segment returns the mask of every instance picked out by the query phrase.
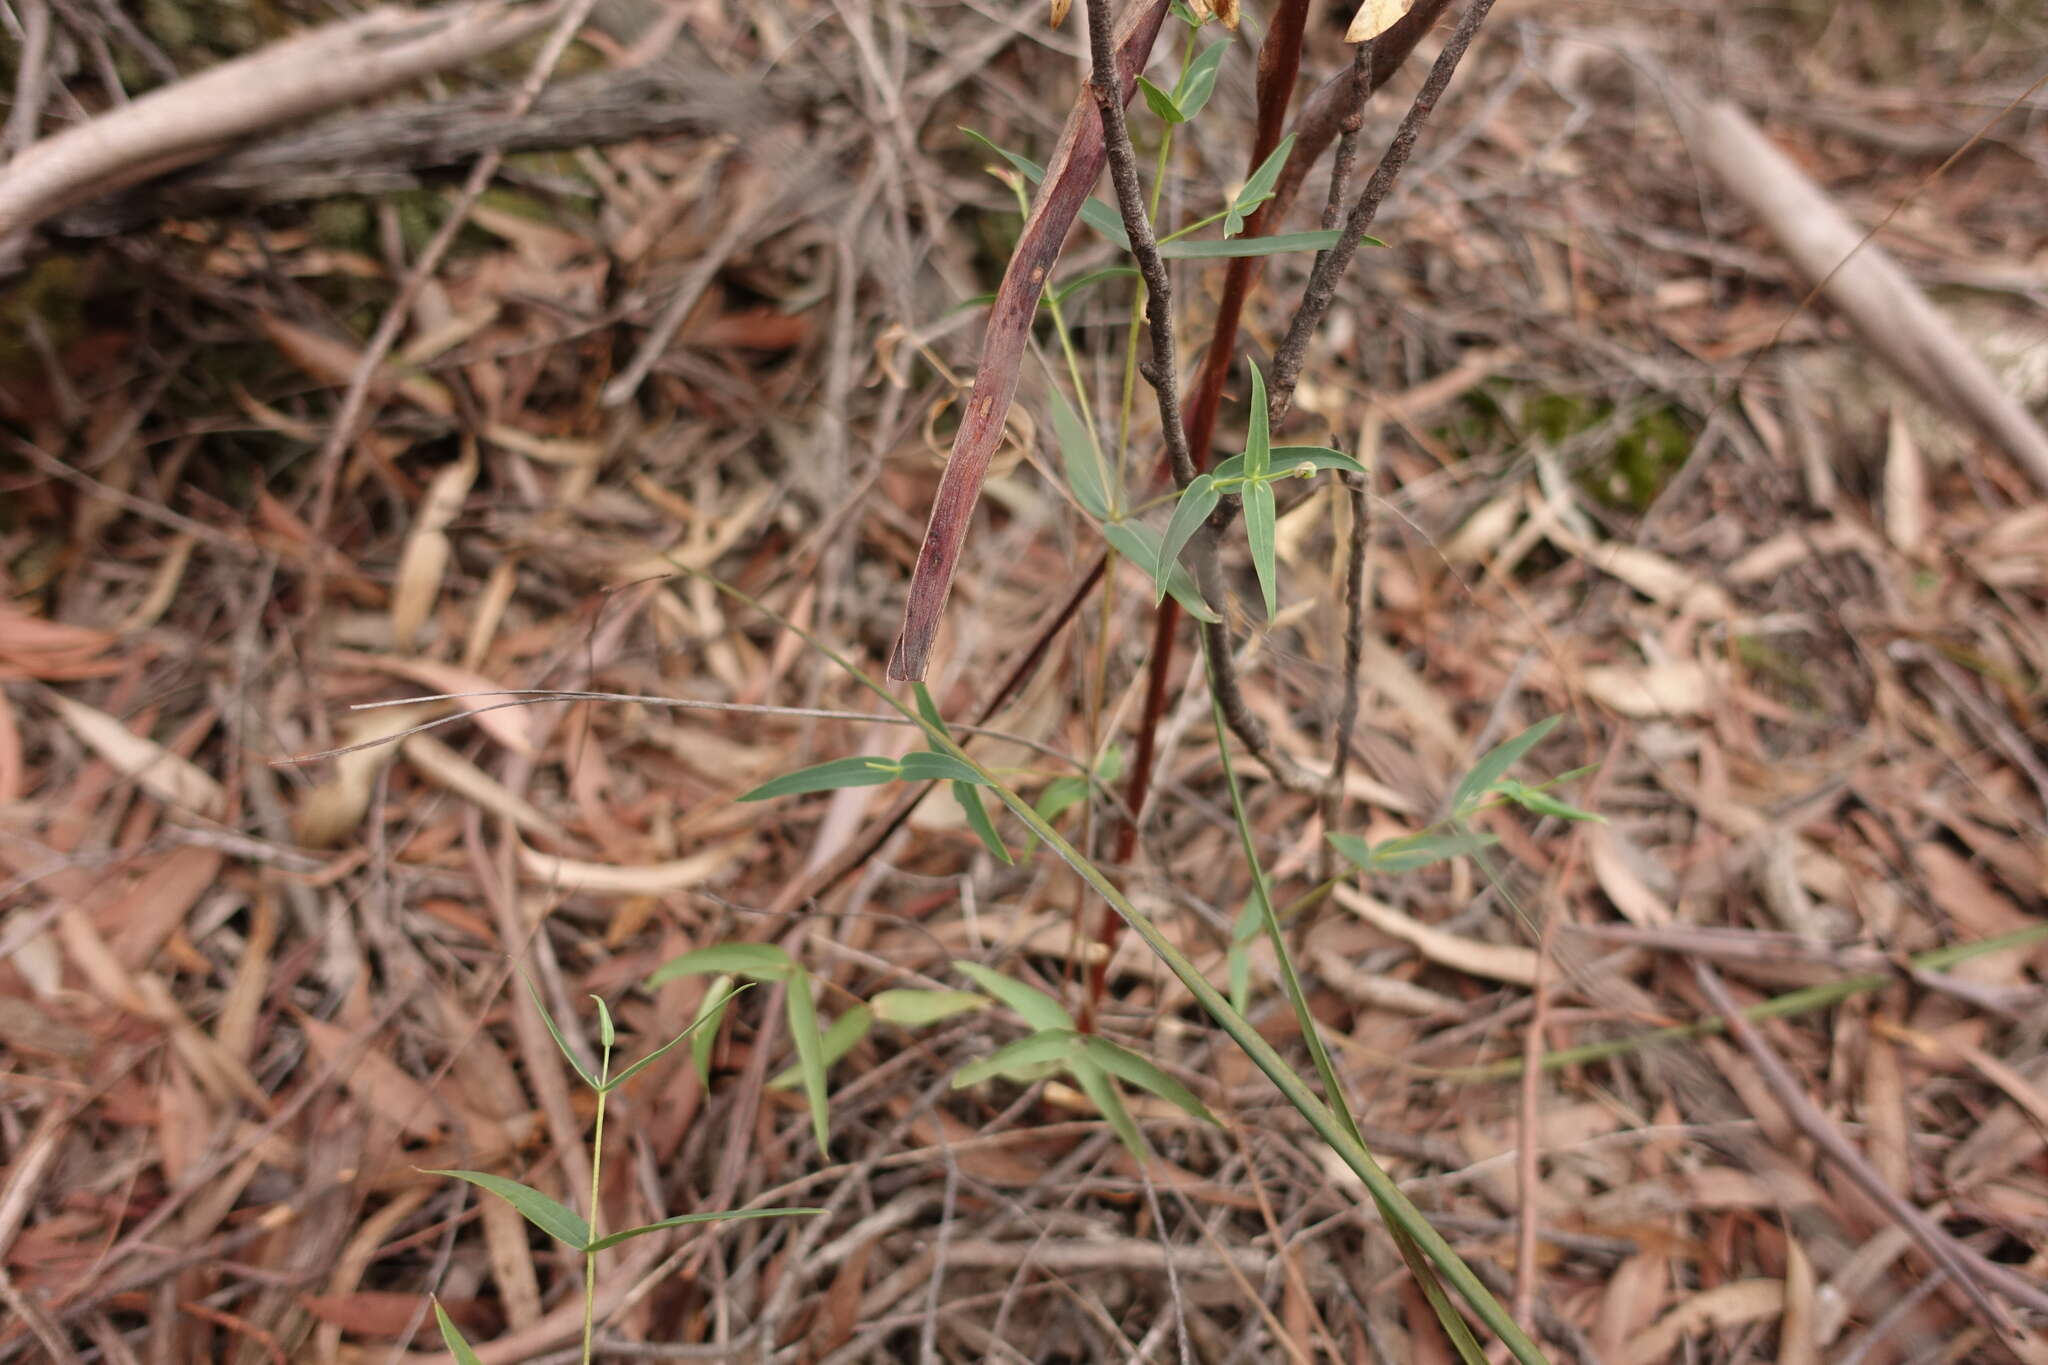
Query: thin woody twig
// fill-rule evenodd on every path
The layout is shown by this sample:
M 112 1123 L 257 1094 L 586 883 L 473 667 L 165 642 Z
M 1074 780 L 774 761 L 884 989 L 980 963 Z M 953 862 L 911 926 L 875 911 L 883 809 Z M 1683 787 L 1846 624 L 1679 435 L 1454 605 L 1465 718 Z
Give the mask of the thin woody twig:
M 1956 1281 L 1998 1341 L 2011 1353 L 2013 1326 L 2008 1314 L 1990 1299 L 1985 1286 L 2033 1312 L 2048 1313 L 2048 1288 L 2008 1267 L 1993 1262 L 1961 1244 L 1917 1207 L 1896 1193 L 1816 1107 L 1786 1065 L 1734 1001 L 1714 969 L 1701 958 L 1693 958 L 1693 973 L 1709 1004 L 1722 1016 L 1730 1033 L 1751 1057 L 1763 1082 L 1799 1129 L 1866 1194 L 1906 1230 L 1934 1263 Z
M 482 0 L 466 6 L 424 11 L 393 5 L 272 45 L 146 95 L 96 118 L 34 143 L 0 171 L 0 254 L 18 253 L 33 226 L 64 208 L 200 160 L 241 137 L 389 90 L 528 37 L 559 12 L 559 0 L 537 5 L 511 0 Z
M 1478 30 L 1492 7 L 1493 0 L 1471 0 L 1364 189 L 1347 216 L 1338 244 L 1318 254 L 1302 302 L 1274 359 L 1270 393 L 1273 424 L 1277 425 L 1289 410 L 1311 336 L 1319 325 L 1358 246 L 1410 158 L 1422 125 L 1426 122 L 1450 82 Z

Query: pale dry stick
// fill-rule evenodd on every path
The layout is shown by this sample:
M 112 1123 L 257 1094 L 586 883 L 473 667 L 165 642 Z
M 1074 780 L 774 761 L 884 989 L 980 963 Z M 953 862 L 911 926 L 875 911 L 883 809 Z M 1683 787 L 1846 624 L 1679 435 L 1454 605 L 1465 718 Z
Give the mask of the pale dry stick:
M 158 90 L 26 148 L 0 171 L 0 269 L 24 251 L 29 231 L 41 221 L 72 205 L 203 159 L 238 138 L 369 97 L 516 42 L 539 30 L 560 8 L 562 0 L 482 0 L 466 6 L 427 12 L 393 5 L 274 44 Z
M 18 155 L 34 141 L 47 93 L 49 58 L 53 21 L 48 0 L 23 0 L 22 33 L 13 105 L 0 141 L 10 155 Z
M 309 523 L 315 541 L 324 542 L 332 513 L 343 453 L 355 441 L 357 423 L 367 421 L 368 401 L 373 382 L 406 322 L 418 296 L 468 220 L 468 216 L 503 161 L 503 149 L 494 147 L 479 158 L 446 218 L 414 264 L 362 352 L 316 460 L 316 489 Z M 530 110 L 568 46 L 589 15 L 596 0 L 569 0 L 507 110 L 507 119 L 518 119 Z M 307 599 L 317 605 L 324 585 L 325 560 L 315 559 Z
M 2048 1313 L 2048 1288 L 1963 1246 L 1915 1205 L 1896 1193 L 1814 1104 L 1790 1070 L 1733 1000 L 1715 970 L 1702 959 L 1694 958 L 1693 973 L 1711 1007 L 1723 1017 L 1727 1029 L 1753 1060 L 1761 1079 L 1798 1128 L 1868 1196 L 1909 1232 L 1934 1264 L 1953 1278 L 2008 1354 L 2018 1359 L 2012 1343 L 2016 1330 L 2008 1314 L 1989 1298 L 1987 1287 L 2035 1313 Z
M 1822 294 L 1853 322 L 1867 344 L 1932 401 L 1966 418 L 1997 444 L 2043 489 L 2048 491 L 2048 435 L 1874 238 L 1912 196 L 1906 196 L 1873 228 L 1863 232 L 1731 101 L 1702 102 L 1665 74 L 1678 93 L 1673 105 L 1681 128 L 1704 163 L 1766 225 L 1801 272 L 1816 283 L 1794 316 Z M 1931 183 L 1989 130 L 1976 133 L 1927 178 Z

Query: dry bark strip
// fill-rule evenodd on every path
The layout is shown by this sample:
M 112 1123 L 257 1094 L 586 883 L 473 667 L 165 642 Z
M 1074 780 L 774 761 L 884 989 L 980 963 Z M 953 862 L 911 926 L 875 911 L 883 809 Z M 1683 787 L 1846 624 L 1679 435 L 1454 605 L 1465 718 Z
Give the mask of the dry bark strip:
M 148 94 L 101 116 L 32 145 L 0 170 L 0 267 L 19 257 L 30 228 L 68 207 L 204 159 L 238 139 L 388 91 L 417 78 L 449 68 L 537 33 L 561 14 L 562 0 L 478 0 L 470 4 L 427 11 L 391 6 L 279 42 Z
M 1045 284 L 1106 157 L 1101 118 L 1090 86 L 1081 87 L 1037 198 L 991 308 L 973 390 L 940 483 L 908 593 L 902 629 L 891 658 L 888 676 L 895 680 L 922 681 L 978 493 L 1005 425 L 1018 383 L 1025 343 Z M 1120 96 L 1126 104 L 1135 92 L 1135 77 L 1146 61 L 1168 8 L 1167 0 L 1139 0 L 1121 15 L 1115 36 L 1115 62 Z

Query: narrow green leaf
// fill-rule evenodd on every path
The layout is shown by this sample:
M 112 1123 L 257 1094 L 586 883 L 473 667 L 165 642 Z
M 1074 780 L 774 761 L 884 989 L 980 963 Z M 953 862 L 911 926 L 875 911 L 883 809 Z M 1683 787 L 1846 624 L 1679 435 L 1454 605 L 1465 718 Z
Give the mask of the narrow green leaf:
M 1118 266 L 1103 268 L 1085 273 L 1051 291 L 1050 297 L 1062 305 L 1083 289 L 1113 278 L 1140 278 L 1140 273 L 1135 267 Z M 983 302 L 993 302 L 995 295 L 990 293 Z
M 687 1031 L 692 1037 L 692 1060 L 701 1084 L 708 1090 L 710 1084 L 709 1069 L 710 1056 L 726 1005 L 736 992 L 733 988 L 734 979 L 730 974 L 716 977 L 701 1002 Z
M 903 1027 L 925 1027 L 959 1014 L 983 1010 L 991 1003 L 987 997 L 975 992 L 953 990 L 896 988 L 879 992 L 870 999 L 869 1006 L 877 1019 Z
M 1081 507 L 1096 519 L 1107 519 L 1111 510 L 1107 481 L 1088 429 L 1063 395 L 1054 389 L 1051 404 L 1052 424 L 1060 450 L 1069 487 Z
M 661 965 L 647 979 L 650 988 L 687 975 L 710 973 L 734 973 L 765 981 L 786 980 L 795 965 L 783 949 L 773 944 L 733 942 L 714 945 L 682 954 Z
M 939 752 L 922 751 L 906 754 L 902 761 L 902 776 L 909 781 L 941 781 L 964 782 L 974 785 L 985 785 L 985 780 L 974 768 L 951 755 Z
M 1277 517 L 1274 493 L 1269 481 L 1261 480 L 1244 485 L 1243 510 L 1246 532 L 1254 569 L 1261 589 L 1267 616 L 1270 621 L 1277 613 L 1276 544 Z
M 1539 788 L 1533 788 L 1513 779 L 1501 779 L 1496 781 L 1491 790 L 1503 796 L 1535 814 L 1552 816 L 1572 821 L 1606 823 L 1605 817 L 1578 808 Z
M 605 1250 L 637 1237 L 675 1227 L 695 1224 L 777 1217 L 825 1214 L 827 1210 L 815 1207 L 786 1207 L 767 1209 L 700 1213 L 676 1216 L 611 1234 L 593 1242 L 588 1250 L 593 1252 Z
M 1124 558 L 1137 565 L 1156 581 L 1161 537 L 1151 526 L 1136 521 L 1104 522 L 1100 528 L 1109 544 Z M 1200 621 L 1212 623 L 1220 619 L 1201 598 L 1190 573 L 1185 566 L 1176 564 L 1165 582 L 1165 592 L 1174 597 L 1191 616 Z
M 1172 0 L 1170 7 L 1171 14 L 1192 29 L 1199 29 L 1204 21 L 1184 0 Z
M 1098 1063 L 1085 1056 L 1072 1058 L 1069 1069 L 1081 1090 L 1088 1096 L 1135 1159 L 1143 1163 L 1149 1157 L 1149 1149 L 1109 1075 Z
M 875 1016 L 869 1005 L 856 1005 L 835 1019 L 824 1031 L 822 1037 L 822 1061 L 828 1069 L 854 1048 L 870 1031 Z M 801 1065 L 793 1065 L 775 1076 L 768 1084 L 771 1089 L 783 1090 L 795 1086 L 802 1078 Z
M 930 727 L 940 734 L 950 736 L 950 732 L 939 710 L 926 685 L 921 681 L 913 684 L 913 692 L 919 713 Z
M 1086 1035 L 1083 1040 L 1084 1054 L 1111 1074 L 1128 1083 L 1149 1091 L 1202 1121 L 1214 1124 L 1218 1121 L 1188 1088 L 1149 1060 L 1098 1035 Z
M 1255 238 L 1237 238 L 1235 233 L 1242 230 L 1241 218 L 1233 232 L 1230 221 L 1227 217 L 1225 227 L 1232 234 L 1224 240 L 1187 238 L 1161 244 L 1159 249 L 1162 259 L 1224 259 L 1238 257 L 1262 257 L 1301 251 L 1323 251 L 1335 246 L 1341 238 L 1341 232 L 1333 230 L 1268 235 Z M 1384 247 L 1384 242 L 1370 236 L 1361 238 L 1362 244 Z
M 605 1001 L 600 996 L 593 995 L 589 997 L 596 1003 L 599 1020 L 599 1034 L 601 1046 L 608 1052 L 616 1044 L 616 1027 Z
M 1306 446 L 1273 446 L 1270 451 L 1269 478 L 1299 477 L 1304 465 L 1311 471 L 1337 470 L 1363 475 L 1368 472 L 1362 464 L 1352 457 L 1326 448 Z M 1219 483 L 1245 477 L 1244 455 L 1230 456 L 1213 467 L 1210 472 Z
M 1148 106 L 1156 116 L 1170 125 L 1177 125 L 1186 122 L 1186 116 L 1176 104 L 1172 95 L 1161 89 L 1141 74 L 1136 80 Z
M 786 1012 L 816 1139 L 821 1155 L 828 1155 L 829 1095 L 826 1082 L 827 1065 L 808 973 L 799 969 L 786 984 Z
M 1481 798 L 1508 769 L 1551 733 L 1561 722 L 1562 717 L 1554 716 L 1541 721 L 1502 743 L 1479 759 L 1458 785 L 1451 800 L 1450 809 L 1455 815 L 1468 814 Z
M 1013 865 L 1015 861 L 999 835 L 975 785 L 965 781 L 956 781 L 951 784 L 952 794 L 964 813 L 969 826 L 989 853 L 1006 866 Z
M 1083 201 L 1079 214 L 1084 222 L 1126 251 L 1131 250 L 1129 238 L 1122 225 L 1120 216 L 1113 207 L 1093 197 Z M 1002 148 L 983 135 L 969 128 L 961 127 L 961 131 L 1006 161 L 1034 185 L 1041 183 L 1045 174 L 1044 167 L 1029 158 Z
M 432 1302 L 441 1336 L 451 1356 L 461 1365 L 482 1365 L 478 1357 L 445 1310 L 436 1296 Z
M 462 1170 L 428 1170 L 424 1173 L 463 1180 L 501 1198 L 542 1231 L 575 1250 L 585 1250 L 590 1240 L 590 1228 L 583 1218 L 564 1205 L 535 1189 L 505 1177 L 482 1172 Z
M 1161 542 L 1154 577 L 1159 590 L 1154 601 L 1163 600 L 1169 576 L 1187 543 L 1201 527 L 1220 499 L 1211 474 L 1201 474 L 1189 483 L 1180 495 L 1167 530 Z
M 985 991 L 1007 1006 L 1035 1031 L 1073 1029 L 1074 1021 L 1065 1009 L 1050 996 L 1026 984 L 980 964 L 964 960 L 955 960 L 953 966 Z
M 1034 807 L 1042 817 L 1052 821 L 1075 805 L 1086 799 L 1090 789 L 1089 780 L 1078 776 L 1061 776 L 1047 783 Z
M 597 1088 L 599 1081 L 576 1056 L 566 1038 L 556 1024 L 533 982 L 521 969 L 520 974 L 535 1007 L 558 1048 L 577 1075 L 588 1087 Z
M 694 1021 L 677 1035 L 606 1080 L 598 1089 L 607 1093 L 620 1087 L 676 1046 L 689 1039 L 718 1012 L 726 1001 L 740 992 L 751 988 L 751 983 L 741 985 L 735 991 L 731 977 L 722 977 L 713 983 L 712 990 L 700 1004 Z M 704 1058 L 698 1064 L 699 1076 L 708 1083 L 708 1053 L 712 1035 L 717 1029 L 713 1022 L 704 1039 Z
M 1221 62 L 1231 43 L 1226 39 L 1210 45 L 1194 58 L 1184 70 L 1176 85 L 1173 98 L 1185 121 L 1191 121 L 1197 116 L 1213 94 Z
M 1248 412 L 1248 428 L 1243 467 L 1245 478 L 1255 480 L 1262 479 L 1270 473 L 1271 450 L 1268 399 L 1263 375 L 1255 361 L 1248 361 L 1251 377 L 1251 394 Z
M 1275 193 L 1277 182 L 1294 142 L 1295 134 L 1289 133 L 1280 141 L 1249 178 L 1234 200 L 1232 207 L 1235 213 L 1248 216 Z
M 1039 1031 L 1004 1046 L 989 1056 L 959 1069 L 952 1082 L 953 1089 L 965 1088 L 998 1076 L 1016 1077 L 1019 1072 L 1031 1072 L 1049 1065 L 1063 1066 L 1079 1052 L 1082 1036 L 1067 1027 Z
M 852 756 L 805 768 L 774 779 L 736 798 L 743 803 L 837 789 L 885 784 L 900 779 L 901 771 L 895 760 L 877 756 Z
M 1425 832 L 1385 841 L 1377 845 L 1369 845 L 1354 836 L 1332 833 L 1325 837 L 1345 857 L 1364 870 L 1377 873 L 1396 873 L 1410 871 L 1452 858 L 1476 854 L 1498 842 L 1495 836 L 1464 830 L 1454 830 L 1440 833 Z

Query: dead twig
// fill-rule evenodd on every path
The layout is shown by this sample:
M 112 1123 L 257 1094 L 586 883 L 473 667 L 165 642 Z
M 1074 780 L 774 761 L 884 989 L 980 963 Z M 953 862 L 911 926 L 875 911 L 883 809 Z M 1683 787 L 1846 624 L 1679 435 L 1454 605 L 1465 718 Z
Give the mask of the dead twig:
M 564 1 L 480 0 L 466 5 L 431 12 L 390 6 L 274 44 L 154 92 L 29 147 L 0 170 L 0 266 L 18 260 L 30 228 L 66 207 L 195 162 L 238 138 L 369 97 L 508 45 L 540 30 L 562 11 Z

